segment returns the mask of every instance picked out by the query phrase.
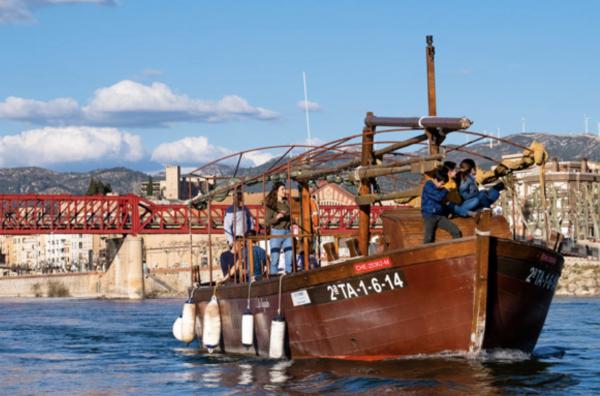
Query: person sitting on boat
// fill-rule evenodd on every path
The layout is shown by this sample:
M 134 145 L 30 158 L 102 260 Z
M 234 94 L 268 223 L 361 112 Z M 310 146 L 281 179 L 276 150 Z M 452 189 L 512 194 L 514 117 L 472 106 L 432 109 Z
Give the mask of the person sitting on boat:
M 236 236 L 246 236 L 248 232 L 254 228 L 255 224 L 254 219 L 249 210 L 243 203 L 243 195 L 242 191 L 238 189 L 233 193 L 233 204 L 226 209 L 224 219 L 224 230 L 228 244 L 232 244 Z
M 290 233 L 291 216 L 290 215 L 290 207 L 287 198 L 287 192 L 284 184 L 280 182 L 276 182 L 265 199 L 266 210 L 265 223 L 271 230 L 270 235 L 275 238 L 270 238 L 270 256 L 271 262 L 270 271 L 271 275 L 279 273 L 292 272 L 292 253 L 293 249 L 292 240 Z M 285 256 L 285 271 L 279 271 L 279 260 L 280 252 L 282 248 Z
M 459 182 L 459 191 L 464 203 L 468 201 L 471 202 L 477 202 L 477 205 L 470 205 L 473 211 L 474 210 L 491 207 L 492 204 L 497 201 L 500 195 L 500 190 L 504 188 L 504 184 L 500 183 L 489 189 L 479 190 L 475 177 L 477 170 L 475 161 L 469 158 L 467 158 L 460 162 L 460 172 L 457 178 Z
M 297 252 L 296 264 L 296 268 L 297 272 L 304 271 L 305 268 L 304 251 L 298 240 L 295 240 L 294 242 L 295 248 L 296 253 Z M 313 251 L 309 251 L 309 270 L 318 268 L 319 265 Z
M 235 273 L 235 269 L 234 271 L 236 261 L 237 242 L 228 245 L 229 249 L 220 254 L 220 262 L 222 273 L 224 277 L 231 276 Z
M 249 266 L 250 264 L 248 256 L 248 247 L 244 245 L 244 239 L 242 236 L 238 236 L 228 250 L 222 253 L 220 257 L 220 262 L 223 276 L 233 278 L 236 273 L 240 275 L 241 278 L 245 276 L 246 281 L 250 281 Z M 254 280 L 260 280 L 262 277 L 262 271 L 266 263 L 266 253 L 260 246 L 254 245 L 252 250 L 253 252 L 253 276 Z
M 437 169 L 430 180 L 425 183 L 421 197 L 421 208 L 424 224 L 424 244 L 435 242 L 435 232 L 438 227 L 448 231 L 454 239 L 461 237 L 461 233 L 457 226 L 452 223 L 445 215 L 449 209 L 444 203 L 449 191 L 443 187 L 448 180 L 448 174 L 442 169 Z
M 257 244 L 253 244 L 252 250 L 253 254 L 254 278 L 255 280 L 259 280 L 262 278 L 262 274 L 265 268 L 267 263 L 266 254 L 265 250 Z M 250 230 L 247 235 L 248 237 L 252 237 L 256 236 L 256 231 Z M 244 248 L 244 253 L 247 261 L 247 252 L 248 247 Z
M 448 181 L 444 187 L 448 190 L 448 194 L 446 201 L 450 209 L 450 213 L 457 216 L 464 217 L 473 217 L 477 214 L 473 211 L 479 204 L 479 198 L 475 197 L 464 201 L 460 194 L 457 181 L 459 174 L 456 163 L 452 161 L 445 161 L 442 166 L 448 175 Z

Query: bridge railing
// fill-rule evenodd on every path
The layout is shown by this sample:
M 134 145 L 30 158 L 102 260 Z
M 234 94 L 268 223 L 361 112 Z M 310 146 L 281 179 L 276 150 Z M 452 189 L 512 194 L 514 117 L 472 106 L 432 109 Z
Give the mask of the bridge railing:
M 54 233 L 59 234 L 173 234 L 188 233 L 190 225 L 193 234 L 223 233 L 223 219 L 228 205 L 211 204 L 210 217 L 207 209 L 191 209 L 182 204 L 157 204 L 135 195 L 109 196 L 43 195 L 31 194 L 0 195 L 0 234 L 11 235 L 46 234 Z M 356 230 L 358 226 L 358 206 L 349 206 L 321 205 L 319 209 L 320 229 L 324 235 Z M 380 214 L 389 206 L 371 206 L 371 228 L 376 229 L 381 227 Z M 264 219 L 264 209 L 262 205 L 247 205 L 257 224 L 262 223 Z

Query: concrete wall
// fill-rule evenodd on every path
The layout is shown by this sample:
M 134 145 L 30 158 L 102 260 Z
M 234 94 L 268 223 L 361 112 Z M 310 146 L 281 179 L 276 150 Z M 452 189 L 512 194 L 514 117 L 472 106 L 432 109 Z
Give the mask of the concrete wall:
M 556 296 L 596 296 L 600 295 L 600 262 L 598 261 L 572 257 L 566 257 L 563 270 L 556 292 Z
M 90 273 L 57 274 L 33 276 L 5 277 L 0 277 L 0 297 L 47 297 L 52 289 L 60 295 L 61 288 L 67 294 L 62 296 L 83 297 L 99 297 L 99 287 L 102 274 L 97 272 Z
M 144 280 L 146 297 L 154 298 L 155 297 L 165 297 L 170 296 L 187 297 L 189 288 L 191 285 L 191 276 L 189 268 L 180 268 L 178 269 L 163 269 L 153 270 L 146 274 Z M 200 278 L 202 282 L 208 282 L 210 275 L 208 269 L 201 270 Z M 215 268 L 213 271 L 213 280 L 222 280 L 222 274 L 220 269 Z
M 109 269 L 104 273 L 99 272 L 54 274 L 46 275 L 34 275 L 14 277 L 0 277 L 0 297 L 80 297 L 84 298 L 91 297 L 123 298 L 136 299 L 144 298 L 144 283 L 142 263 L 142 238 L 138 236 L 127 236 Z

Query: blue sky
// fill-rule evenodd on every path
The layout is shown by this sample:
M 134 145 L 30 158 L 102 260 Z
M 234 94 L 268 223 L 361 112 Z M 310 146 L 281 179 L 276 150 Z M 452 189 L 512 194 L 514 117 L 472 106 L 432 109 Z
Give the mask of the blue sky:
M 507 134 L 521 131 L 524 116 L 528 132 L 581 133 L 584 129 L 584 116 L 589 117 L 589 132 L 598 134 L 600 115 L 597 98 L 600 76 L 599 25 L 600 3 L 552 1 L 537 2 L 397 1 L 314 1 L 292 2 L 271 1 L 37 0 L 0 0 L 0 47 L 3 55 L 0 69 L 0 167 L 35 165 L 61 170 L 82 170 L 119 165 L 152 172 L 166 163 L 194 166 L 223 154 L 252 147 L 303 142 L 306 138 L 304 114 L 298 103 L 303 100 L 302 71 L 307 73 L 313 137 L 323 142 L 359 131 L 366 111 L 385 116 L 415 116 L 427 113 L 424 57 L 425 35 L 432 34 L 435 41 L 439 116 L 467 116 L 475 122 L 473 130 Z M 248 163 L 259 163 L 268 157 L 255 157 Z

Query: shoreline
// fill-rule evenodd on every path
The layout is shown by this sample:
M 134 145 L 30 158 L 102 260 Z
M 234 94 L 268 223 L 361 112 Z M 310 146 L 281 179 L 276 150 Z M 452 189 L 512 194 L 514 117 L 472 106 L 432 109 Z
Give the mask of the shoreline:
M 0 288 L 5 281 L 9 287 L 0 290 L 0 299 L 27 298 L 62 298 L 85 299 L 109 299 L 114 300 L 129 299 L 125 296 L 108 296 L 97 287 L 99 273 L 72 273 L 66 274 L 30 275 L 10 277 L 0 277 Z M 600 297 L 600 261 L 591 260 L 573 257 L 565 257 L 565 262 L 562 274 L 555 292 L 555 298 L 572 297 Z M 189 282 L 189 269 L 183 268 L 153 270 L 144 276 L 144 299 L 170 299 L 187 297 Z

